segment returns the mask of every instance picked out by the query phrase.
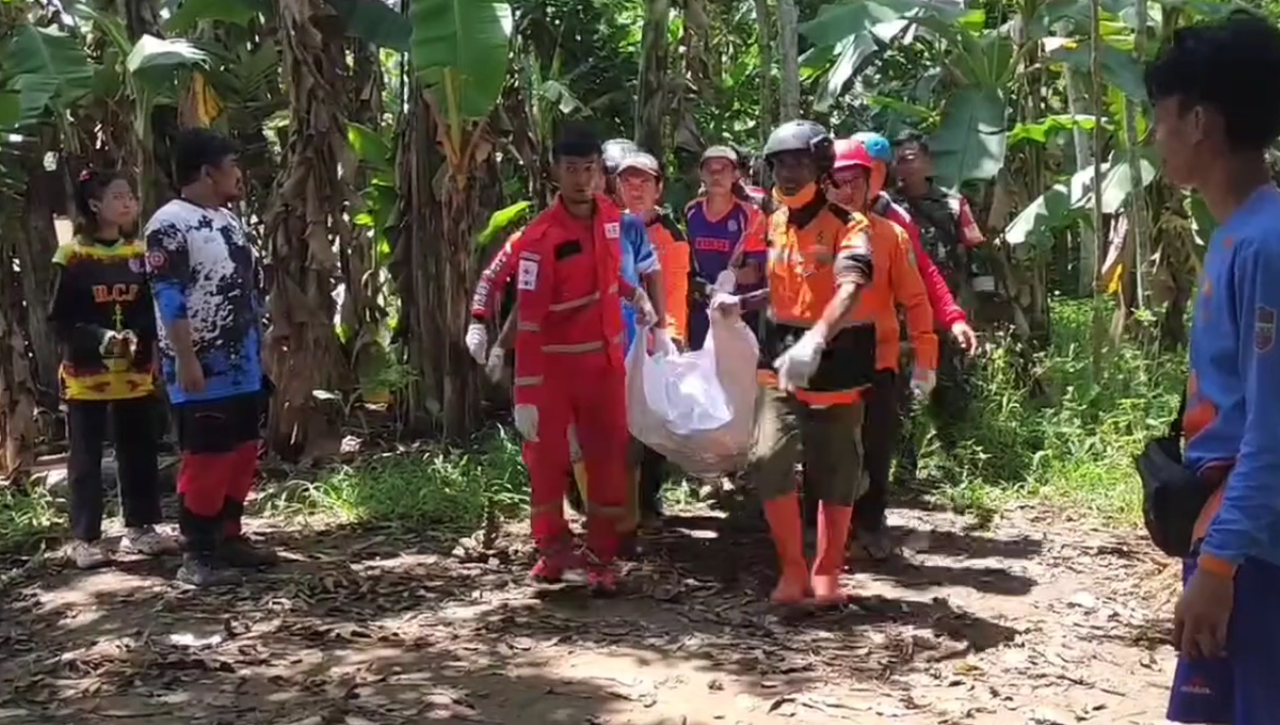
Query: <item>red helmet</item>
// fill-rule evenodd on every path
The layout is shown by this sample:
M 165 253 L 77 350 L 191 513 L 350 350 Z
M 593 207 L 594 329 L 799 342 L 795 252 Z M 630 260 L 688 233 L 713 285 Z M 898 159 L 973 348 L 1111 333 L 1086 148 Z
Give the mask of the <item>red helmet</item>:
M 860 166 L 870 171 L 874 168 L 874 162 L 863 143 L 851 139 L 840 139 L 835 142 L 835 162 L 832 170 L 837 170 Z

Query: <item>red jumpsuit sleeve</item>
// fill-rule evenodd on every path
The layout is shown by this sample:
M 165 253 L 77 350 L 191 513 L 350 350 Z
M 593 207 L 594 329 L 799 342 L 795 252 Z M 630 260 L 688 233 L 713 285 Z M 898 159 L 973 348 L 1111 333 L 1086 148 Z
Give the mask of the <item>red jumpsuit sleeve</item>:
M 933 312 L 934 320 L 947 329 L 958 323 L 967 321 L 965 313 L 956 301 L 939 269 L 925 250 L 920 240 L 920 230 L 913 220 L 901 225 L 910 240 L 911 248 Z
M 983 233 L 977 224 L 967 199 L 961 195 L 959 202 L 959 223 L 963 245 L 970 248 L 981 245 L 985 240 Z
M 473 319 L 483 322 L 489 319 L 496 312 L 500 292 L 514 274 L 519 253 L 523 247 L 523 229 L 510 236 L 503 247 L 481 274 L 471 302 L 471 314 Z
M 760 253 L 767 252 L 767 217 L 758 208 L 748 205 L 748 221 L 742 250 L 746 253 Z
M 937 370 L 938 341 L 934 331 L 934 314 L 930 308 L 927 290 L 918 271 L 919 262 L 912 264 L 912 247 L 904 230 L 895 226 L 895 245 L 890 276 L 892 292 L 895 302 L 904 309 L 908 334 L 916 354 L 917 365 L 929 370 Z

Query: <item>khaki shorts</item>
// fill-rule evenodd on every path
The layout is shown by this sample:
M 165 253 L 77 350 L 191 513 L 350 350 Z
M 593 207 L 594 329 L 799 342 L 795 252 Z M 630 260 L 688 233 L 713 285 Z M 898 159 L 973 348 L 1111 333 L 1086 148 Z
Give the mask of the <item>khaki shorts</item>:
M 795 466 L 803 461 L 808 483 L 816 488 L 816 499 L 850 507 L 866 489 L 867 480 L 863 465 L 862 428 L 865 406 L 860 402 L 814 409 L 790 395 L 766 386 L 761 392 L 748 473 L 763 502 L 793 493 L 796 489 Z

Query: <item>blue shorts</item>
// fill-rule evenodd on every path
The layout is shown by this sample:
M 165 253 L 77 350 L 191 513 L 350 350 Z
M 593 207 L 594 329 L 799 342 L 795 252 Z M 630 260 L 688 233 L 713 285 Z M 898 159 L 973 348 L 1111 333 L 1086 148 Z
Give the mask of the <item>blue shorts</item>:
M 1238 568 L 1235 581 L 1234 606 L 1228 632 L 1227 655 L 1220 659 L 1196 660 L 1180 657 L 1174 678 L 1167 717 L 1172 722 L 1202 725 L 1275 725 L 1280 722 L 1280 566 L 1255 559 L 1250 559 Z M 1197 567 L 1193 558 L 1184 563 L 1184 584 Z

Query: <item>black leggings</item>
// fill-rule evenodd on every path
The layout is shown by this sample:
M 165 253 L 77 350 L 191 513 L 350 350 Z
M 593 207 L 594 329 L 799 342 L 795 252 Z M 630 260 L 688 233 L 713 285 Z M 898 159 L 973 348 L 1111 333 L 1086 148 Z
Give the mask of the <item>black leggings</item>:
M 901 422 L 897 380 L 899 373 L 889 370 L 876 371 L 866 402 L 866 419 L 862 430 L 865 466 L 869 480 L 867 490 L 855 505 L 856 526 L 859 530 L 876 531 L 883 527 L 886 510 L 891 467 L 896 449 Z
M 157 462 L 159 409 L 153 396 L 113 401 L 67 401 L 67 421 L 70 452 L 67 466 L 70 495 L 70 518 L 73 537 L 82 541 L 95 541 L 101 538 L 105 494 L 102 473 L 103 444 L 107 440 L 109 427 L 114 444 L 120 498 L 126 527 L 139 527 L 157 524 L 161 519 Z

